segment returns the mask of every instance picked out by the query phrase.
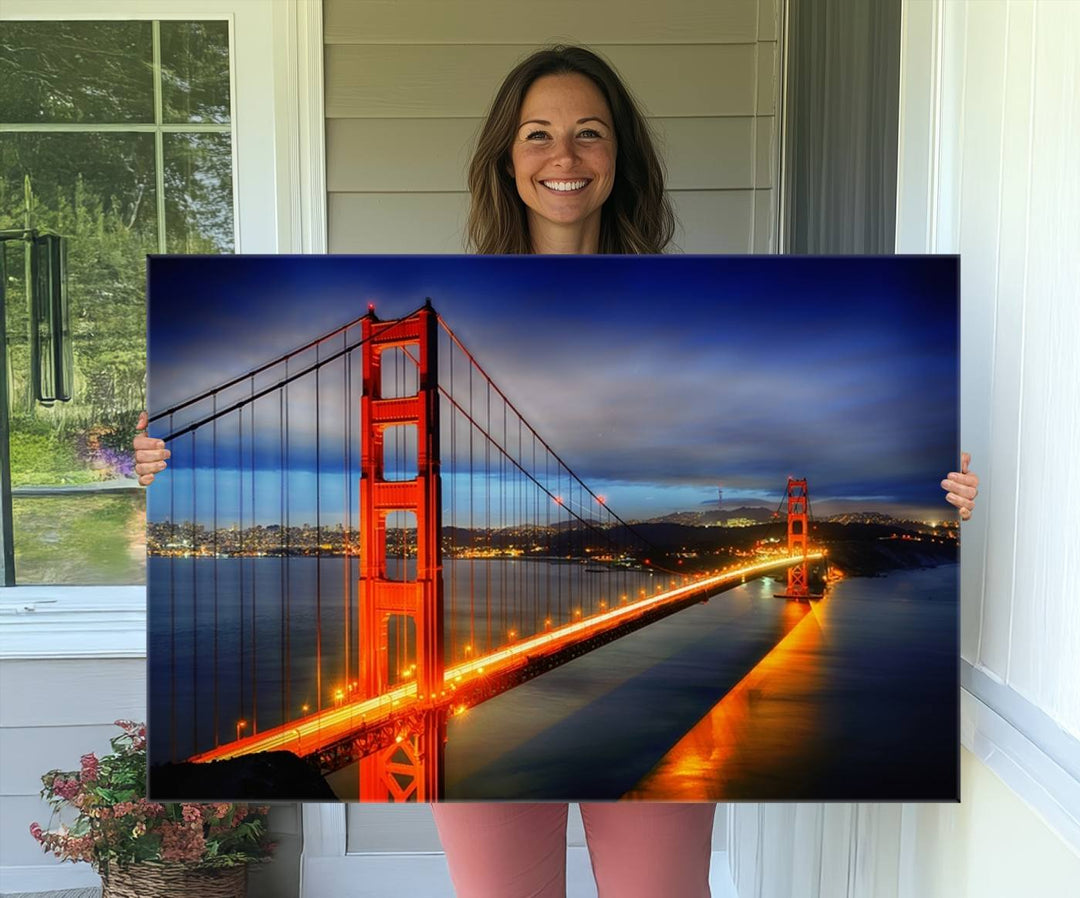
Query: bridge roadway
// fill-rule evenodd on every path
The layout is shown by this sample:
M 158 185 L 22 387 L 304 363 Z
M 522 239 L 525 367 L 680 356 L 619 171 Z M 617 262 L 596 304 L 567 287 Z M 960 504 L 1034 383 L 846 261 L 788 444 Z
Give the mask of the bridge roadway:
M 451 716 L 639 627 L 741 582 L 774 573 L 803 561 L 803 557 L 783 556 L 699 579 L 684 585 L 521 640 L 486 655 L 450 666 L 444 671 L 444 688 L 439 696 L 418 696 L 416 681 L 402 684 L 376 698 L 342 704 L 195 755 L 188 760 L 199 762 L 225 759 L 258 752 L 287 750 L 303 758 L 350 740 L 371 741 L 371 751 L 388 741 L 386 737 L 411 716 L 442 707 Z M 383 738 L 363 739 L 364 733 L 383 733 Z M 822 559 L 822 553 L 807 554 L 807 562 Z

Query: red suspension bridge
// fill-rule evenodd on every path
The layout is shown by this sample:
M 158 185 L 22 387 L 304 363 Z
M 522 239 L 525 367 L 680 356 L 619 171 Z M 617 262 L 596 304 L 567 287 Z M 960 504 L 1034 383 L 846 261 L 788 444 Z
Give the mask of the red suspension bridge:
M 360 762 L 360 800 L 427 801 L 443 796 L 445 726 L 451 716 L 661 618 L 754 577 L 787 575 L 786 598 L 811 599 L 809 567 L 824 556 L 810 545 L 807 482 L 788 479 L 786 549 L 689 575 L 587 486 L 527 422 L 429 303 L 405 317 L 381 322 L 372 311 L 332 333 L 152 417 L 173 452 L 166 521 L 150 529 L 151 758 L 207 760 L 286 749 L 330 772 Z

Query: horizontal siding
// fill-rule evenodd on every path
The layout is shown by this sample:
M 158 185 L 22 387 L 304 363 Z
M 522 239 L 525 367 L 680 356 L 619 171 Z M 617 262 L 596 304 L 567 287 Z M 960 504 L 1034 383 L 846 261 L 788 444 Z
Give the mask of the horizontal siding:
M 462 233 L 468 205 L 468 193 L 336 193 L 329 196 L 330 253 L 394 254 L 399 253 L 438 254 L 464 252 Z M 678 222 L 674 243 L 676 251 L 688 253 L 746 253 L 752 251 L 754 206 L 757 193 L 768 195 L 773 191 L 736 190 L 696 191 L 670 191 L 670 196 Z
M 484 115 L 496 89 L 508 71 L 530 51 L 511 45 L 396 46 L 339 44 L 326 46 L 326 115 L 329 119 L 348 117 L 474 117 Z M 774 69 L 776 43 L 712 45 L 595 46 L 620 72 L 650 115 L 658 117 L 740 116 L 775 113 L 774 92 L 758 93 L 755 88 L 758 71 Z
M 397 253 L 464 253 L 462 238 L 468 203 L 468 194 L 462 191 L 454 193 L 398 193 L 378 194 L 366 193 L 330 194 L 328 205 L 329 252 L 334 253 L 392 254 Z
M 523 44 L 534 46 L 544 43 L 624 44 L 711 43 L 749 42 L 755 40 L 760 21 L 758 0 L 671 0 L 661 5 L 652 0 L 621 0 L 616 15 L 609 4 L 574 0 L 550 0 L 540 8 L 529 0 L 504 0 L 500 2 L 447 3 L 443 0 L 327 0 L 324 5 L 326 44 Z M 760 7 L 767 10 L 774 4 L 762 3 Z
M 119 730 L 110 723 L 69 726 L 0 727 L 0 796 L 35 794 L 41 787 L 40 776 L 50 769 L 78 770 L 81 755 L 93 751 L 99 753 L 110 751 L 109 740 L 119 734 Z
M 327 150 L 328 188 L 329 192 L 453 192 L 466 190 L 466 172 L 482 118 L 397 119 L 373 118 L 369 119 L 334 119 L 327 122 Z M 667 187 L 672 190 L 758 188 L 773 186 L 771 151 L 773 118 L 733 117 L 729 118 L 672 118 L 651 120 L 657 140 L 657 148 L 668 169 Z M 752 132 L 756 120 L 758 131 L 756 143 Z
M 44 829 L 49 827 L 51 809 L 37 794 L 29 795 L 4 795 L 0 818 L 0 868 L 42 865 L 58 863 L 46 854 L 30 834 L 29 827 L 32 822 L 40 823 Z
M 752 232 L 750 226 L 756 192 L 752 190 L 730 191 L 674 191 L 670 194 L 678 221 L 674 241 L 677 251 L 690 254 L 716 254 L 747 253 L 751 251 Z
M 120 718 L 141 719 L 145 716 L 146 700 L 145 659 L 118 659 L 114 660 L 76 659 L 40 661 L 9 660 L 0 662 L 0 680 L 3 690 L 3 700 L 0 704 L 0 727 L 61 727 L 108 723 Z
M 764 42 L 773 42 L 778 40 L 780 26 L 781 0 L 761 0 L 757 4 L 758 21 L 757 26 L 757 40 Z
M 448 192 L 465 191 L 466 171 L 482 118 L 463 118 L 386 119 L 382 118 L 328 120 L 326 129 L 327 187 L 329 193 L 387 191 Z
M 408 844 L 412 851 L 441 851 L 441 845 L 430 806 L 425 804 L 383 805 L 354 803 L 347 806 L 346 826 L 347 838 L 346 851 L 351 852 L 380 852 L 397 850 L 403 844 Z
M 658 149 L 667 167 L 668 175 L 666 186 L 669 190 L 750 188 L 771 186 L 768 181 L 755 183 L 755 165 L 753 153 L 754 117 L 731 118 L 680 118 L 652 119 L 650 123 L 657 135 Z
M 511 67 L 539 46 L 556 41 L 589 44 L 612 61 L 650 117 L 680 223 L 673 249 L 690 253 L 776 251 L 777 128 L 780 0 L 727 3 L 679 0 L 665 6 L 641 0 L 579 4 L 561 0 L 543 9 L 544 22 L 572 22 L 573 34 L 544 33 L 533 5 L 487 0 L 449 6 L 436 0 L 326 0 L 324 7 L 329 248 L 334 253 L 464 253 L 463 230 L 467 212 L 466 171 L 484 114 L 499 83 Z
M 48 824 L 51 810 L 38 794 L 41 787 L 40 775 L 51 769 L 78 770 L 80 756 L 91 751 L 101 753 L 110 751 L 109 739 L 120 732 L 111 723 L 122 718 L 138 720 L 145 719 L 145 659 L 84 659 L 60 660 L 0 660 L 0 681 L 3 697 L 0 707 L 0 784 L 4 811 L 0 815 L 0 867 L 46 865 L 53 863 L 28 834 L 31 821 Z

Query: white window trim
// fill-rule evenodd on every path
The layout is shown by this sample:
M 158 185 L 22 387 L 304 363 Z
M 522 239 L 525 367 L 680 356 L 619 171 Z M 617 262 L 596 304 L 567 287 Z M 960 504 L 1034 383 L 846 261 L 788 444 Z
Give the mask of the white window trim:
M 0 7 L 0 20 L 227 19 L 231 28 L 233 127 L 237 253 L 325 253 L 327 244 L 324 134 L 322 0 L 48 0 L 5 0 Z M 0 658 L 109 657 L 145 657 L 146 596 L 144 586 L 26 586 L 0 588 Z

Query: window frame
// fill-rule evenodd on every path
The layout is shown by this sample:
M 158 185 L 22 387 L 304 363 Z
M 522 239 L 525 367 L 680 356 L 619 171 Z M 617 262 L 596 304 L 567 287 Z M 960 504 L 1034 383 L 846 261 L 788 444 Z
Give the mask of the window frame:
M 6 0 L 0 8 L 0 21 L 217 19 L 229 21 L 235 244 L 236 253 L 326 253 L 326 219 L 322 5 L 320 0 L 277 0 L 253 3 L 248 0 L 103 0 Z M 0 658 L 145 657 L 146 586 L 73 586 L 40 584 L 0 588 Z M 88 640 L 87 629 L 96 633 Z

